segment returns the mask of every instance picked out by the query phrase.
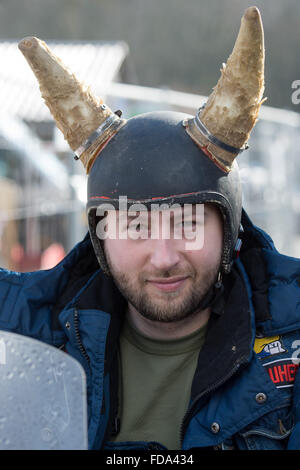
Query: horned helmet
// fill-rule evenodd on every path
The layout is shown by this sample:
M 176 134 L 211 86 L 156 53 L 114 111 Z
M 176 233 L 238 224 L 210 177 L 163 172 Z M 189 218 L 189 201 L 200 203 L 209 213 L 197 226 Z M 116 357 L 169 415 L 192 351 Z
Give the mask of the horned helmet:
M 210 203 L 217 205 L 223 217 L 224 227 L 223 251 L 220 269 L 225 273 L 229 273 L 233 261 L 240 228 L 242 205 L 241 185 L 236 157 L 247 147 L 251 131 L 256 123 L 264 92 L 264 36 L 260 13 L 256 7 L 250 7 L 245 11 L 233 50 L 226 63 L 222 66 L 220 78 L 208 99 L 194 116 L 172 111 L 151 112 L 138 115 L 127 120 L 122 118 L 119 112 L 114 113 L 103 100 L 93 95 L 88 87 L 79 81 L 43 41 L 34 37 L 25 38 L 20 42 L 19 47 L 38 79 L 42 96 L 69 145 L 75 153 L 75 158 L 81 160 L 88 175 L 87 214 L 90 236 L 96 256 L 104 272 L 109 274 L 102 243 L 96 234 L 97 208 L 106 201 L 118 210 L 121 196 L 126 196 L 127 204 L 141 203 L 148 209 L 152 203 L 159 201 L 171 205 L 175 203 L 183 204 Z

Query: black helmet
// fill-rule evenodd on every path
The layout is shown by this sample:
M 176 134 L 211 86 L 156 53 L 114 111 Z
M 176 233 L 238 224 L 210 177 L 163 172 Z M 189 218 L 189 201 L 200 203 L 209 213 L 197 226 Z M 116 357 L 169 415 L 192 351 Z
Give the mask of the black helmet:
M 88 180 L 88 197 L 87 208 L 89 229 L 95 252 L 103 269 L 108 272 L 101 241 L 96 234 L 97 220 L 96 209 L 100 204 L 108 203 L 118 210 L 121 196 L 127 196 L 127 204 L 141 203 L 148 208 L 153 204 L 159 202 L 170 205 L 177 203 L 182 204 L 187 203 L 191 204 L 209 202 L 216 204 L 222 213 L 224 221 L 224 238 L 222 266 L 224 272 L 229 272 L 235 245 L 238 235 L 242 208 L 241 199 L 241 191 L 237 164 L 234 163 L 232 170 L 227 174 L 215 165 L 193 141 L 185 130 L 184 121 L 193 117 L 180 113 L 168 112 L 151 112 L 131 118 L 101 152 L 101 157 L 96 159 L 91 169 Z
M 216 204 L 222 213 L 224 222 L 224 238 L 222 262 L 222 272 L 229 272 L 239 231 L 241 215 L 241 192 L 236 157 L 246 146 L 251 131 L 257 119 L 264 89 L 264 39 L 260 13 L 256 7 L 250 7 L 245 12 L 233 51 L 223 68 L 219 81 L 205 104 L 194 117 L 176 112 L 155 112 L 137 116 L 126 121 L 100 100 L 92 96 L 90 90 L 81 84 L 76 78 L 49 49 L 45 43 L 36 38 L 25 38 L 19 46 L 39 80 L 41 92 L 65 137 L 76 154 L 76 158 L 80 158 L 89 174 L 87 211 L 90 234 L 96 255 L 103 269 L 108 272 L 101 242 L 96 235 L 97 207 L 104 202 L 108 202 L 115 208 L 119 208 L 119 197 L 126 196 L 128 205 L 138 201 L 150 208 L 153 201 L 160 201 L 171 205 L 176 202 L 181 204 L 210 202 Z

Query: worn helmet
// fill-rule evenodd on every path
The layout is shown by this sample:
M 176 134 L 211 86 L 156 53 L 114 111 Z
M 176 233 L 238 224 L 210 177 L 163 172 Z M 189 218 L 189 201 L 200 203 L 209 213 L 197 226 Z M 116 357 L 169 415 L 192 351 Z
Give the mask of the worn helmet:
M 97 158 L 90 172 L 88 180 L 88 195 L 87 210 L 90 233 L 94 248 L 101 265 L 107 271 L 101 242 L 96 233 L 97 219 L 97 208 L 99 204 L 108 203 L 118 209 L 120 197 L 126 195 L 128 204 L 140 203 L 149 208 L 155 203 L 161 202 L 170 206 L 175 204 L 211 202 L 218 205 L 224 219 L 224 238 L 222 266 L 225 271 L 229 271 L 234 248 L 238 235 L 241 213 L 241 190 L 237 165 L 235 162 L 232 169 L 227 175 L 194 143 L 185 130 L 183 122 L 193 117 L 180 113 L 168 112 L 151 112 L 131 118 L 108 145 L 101 151 L 101 158 Z
M 170 206 L 175 203 L 213 203 L 218 207 L 223 217 L 224 225 L 223 251 L 221 268 L 224 273 L 229 273 L 234 256 L 240 228 L 242 201 L 238 167 L 235 159 L 246 147 L 251 131 L 257 119 L 264 89 L 264 46 L 263 29 L 260 14 L 256 6 L 247 9 L 242 19 L 239 33 L 233 51 L 221 71 L 221 76 L 211 95 L 194 116 L 172 111 L 152 112 L 136 116 L 128 120 L 122 118 L 120 112 L 113 113 L 102 100 L 91 95 L 90 90 L 77 80 L 48 47 L 45 43 L 36 38 L 25 38 L 19 46 L 39 80 L 41 92 L 55 119 L 76 156 L 84 165 L 88 174 L 88 193 L 87 210 L 89 230 L 95 253 L 103 270 L 109 274 L 102 244 L 96 233 L 98 207 L 105 202 L 118 209 L 121 196 L 126 196 L 128 205 L 136 202 L 150 208 L 152 203 L 160 201 Z

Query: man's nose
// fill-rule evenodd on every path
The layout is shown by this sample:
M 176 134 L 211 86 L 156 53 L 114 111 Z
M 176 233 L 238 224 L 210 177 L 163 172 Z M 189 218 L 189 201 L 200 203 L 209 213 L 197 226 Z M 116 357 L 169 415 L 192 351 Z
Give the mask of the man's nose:
M 151 264 L 157 269 L 162 270 L 170 269 L 178 264 L 179 260 L 180 260 L 179 253 L 175 246 L 174 240 L 170 239 L 160 239 L 152 241 L 152 249 L 150 259 Z

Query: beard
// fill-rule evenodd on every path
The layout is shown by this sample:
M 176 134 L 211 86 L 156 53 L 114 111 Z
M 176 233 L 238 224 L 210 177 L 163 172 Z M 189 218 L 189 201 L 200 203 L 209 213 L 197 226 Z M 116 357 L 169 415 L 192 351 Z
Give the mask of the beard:
M 126 272 L 121 272 L 112 264 L 106 251 L 106 257 L 109 268 L 116 285 L 123 296 L 135 309 L 142 316 L 152 321 L 168 323 L 180 321 L 193 316 L 204 309 L 200 306 L 215 283 L 220 269 L 220 263 L 214 266 L 211 266 L 204 271 L 198 272 L 194 269 L 190 267 L 182 271 L 175 270 L 148 272 L 138 273 L 136 276 Z M 172 292 L 154 292 L 149 288 L 147 279 L 153 277 L 166 279 L 175 276 L 189 276 L 184 287 Z

